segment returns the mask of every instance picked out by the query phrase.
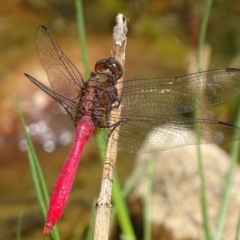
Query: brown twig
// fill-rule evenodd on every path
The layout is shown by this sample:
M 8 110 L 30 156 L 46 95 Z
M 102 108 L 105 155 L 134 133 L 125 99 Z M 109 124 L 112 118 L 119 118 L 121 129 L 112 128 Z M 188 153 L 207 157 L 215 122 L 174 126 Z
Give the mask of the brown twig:
M 117 154 L 117 144 L 112 144 L 118 141 L 118 131 L 113 131 L 108 141 L 108 142 L 104 159 L 103 172 L 102 177 L 101 188 L 98 201 L 97 202 L 97 208 L 95 224 L 94 235 L 94 240 L 108 240 L 111 211 L 111 199 L 113 179 L 114 170 Z M 126 40 L 127 26 L 127 20 L 122 14 L 118 14 L 116 18 L 117 23 L 113 31 L 114 49 L 112 53 L 114 59 L 118 61 L 121 65 L 124 71 L 125 55 L 125 51 L 127 39 Z M 124 77 L 118 80 L 118 93 L 121 94 L 120 90 L 122 89 L 121 83 Z M 120 118 L 120 111 L 116 111 Z M 120 126 L 116 127 L 119 128 Z M 115 115 L 116 118 L 116 112 Z

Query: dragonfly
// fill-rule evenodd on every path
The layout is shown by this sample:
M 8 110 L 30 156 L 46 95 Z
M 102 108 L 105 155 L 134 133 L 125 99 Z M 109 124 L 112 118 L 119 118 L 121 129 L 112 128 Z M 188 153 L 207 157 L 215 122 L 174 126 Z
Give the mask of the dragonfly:
M 28 79 L 64 107 L 76 128 L 76 134 L 73 146 L 62 168 L 56 183 L 50 200 L 44 229 L 44 233 L 48 234 L 59 219 L 62 214 L 72 187 L 74 179 L 84 146 L 92 135 L 93 142 L 103 151 L 109 138 L 114 130 L 119 132 L 119 138 L 111 143 L 117 145 L 117 152 L 128 153 L 144 153 L 169 149 L 194 144 L 212 143 L 219 144 L 240 139 L 240 128 L 232 124 L 216 120 L 189 118 L 180 117 L 181 113 L 189 112 L 199 108 L 223 102 L 240 94 L 240 68 L 229 68 L 206 71 L 175 77 L 166 77 L 128 80 L 124 78 L 122 66 L 112 58 L 101 59 L 95 64 L 95 68 L 86 82 L 80 72 L 62 51 L 51 33 L 45 26 L 41 25 L 36 32 L 36 46 L 42 65 L 46 72 L 51 87 L 48 87 L 30 75 L 24 74 Z M 145 140 L 150 132 L 154 133 L 154 138 Z

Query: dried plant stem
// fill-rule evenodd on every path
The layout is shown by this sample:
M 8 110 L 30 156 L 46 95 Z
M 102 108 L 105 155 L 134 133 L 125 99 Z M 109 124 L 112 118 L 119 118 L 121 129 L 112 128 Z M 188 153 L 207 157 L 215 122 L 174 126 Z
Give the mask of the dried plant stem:
M 101 188 L 99 198 L 97 202 L 97 208 L 95 224 L 94 235 L 94 240 L 108 240 L 111 212 L 111 199 L 113 179 L 114 170 L 117 154 L 117 144 L 113 144 L 113 142 L 117 142 L 118 138 L 118 131 L 113 131 L 108 141 L 108 142 L 104 159 L 103 172 L 102 177 Z M 125 51 L 127 39 L 126 40 L 127 26 L 127 20 L 122 14 L 118 14 L 116 18 L 117 23 L 113 30 L 114 49 L 112 53 L 114 59 L 118 61 L 121 65 L 124 71 L 125 55 Z M 119 86 L 118 93 L 121 94 L 120 89 L 122 88 L 121 84 L 116 84 Z M 121 83 L 123 77 L 117 81 Z M 121 113 L 119 112 L 119 118 Z M 116 118 L 116 112 L 115 115 Z

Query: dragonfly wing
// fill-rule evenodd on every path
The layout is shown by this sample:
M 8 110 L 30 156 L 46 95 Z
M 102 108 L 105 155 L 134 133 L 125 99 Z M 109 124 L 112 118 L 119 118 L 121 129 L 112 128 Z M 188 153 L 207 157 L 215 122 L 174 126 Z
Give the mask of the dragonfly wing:
M 61 104 L 65 109 L 68 114 L 75 124 L 77 119 L 76 118 L 77 115 L 78 117 L 80 116 L 76 114 L 77 112 L 77 107 L 78 103 L 69 99 L 66 98 L 62 96 L 56 92 L 49 88 L 33 77 L 27 74 L 24 74 L 27 78 L 42 90 L 45 92 L 55 100 Z
M 80 95 L 80 90 L 83 83 L 84 82 L 80 72 L 78 70 L 62 51 L 54 38 L 46 27 L 42 25 L 38 27 L 36 34 L 36 44 L 38 53 L 42 64 L 46 72 L 52 89 L 61 95 L 69 99 L 73 100 L 77 99 Z
M 212 143 L 219 144 L 226 142 L 240 139 L 240 128 L 230 124 L 219 121 L 174 117 L 162 117 L 162 118 L 147 116 L 139 116 L 125 121 L 125 122 L 120 123 L 120 128 L 113 131 L 119 131 L 120 137 L 112 142 L 114 144 L 118 144 L 118 152 L 127 153 L 144 153 L 169 149 L 187 145 Z M 107 140 L 106 129 L 100 129 L 97 135 L 98 139 L 97 144 L 99 148 L 103 149 L 104 143 Z M 198 128 L 199 135 L 196 133 Z
M 240 94 L 240 69 L 228 68 L 229 69 L 216 70 L 201 72 L 182 76 L 173 78 L 137 79 L 139 80 L 127 80 L 123 83 L 121 107 L 123 112 L 132 116 L 134 116 L 140 112 L 145 114 L 162 116 L 164 114 L 172 114 L 188 112 L 208 105 L 212 105 L 223 102 Z

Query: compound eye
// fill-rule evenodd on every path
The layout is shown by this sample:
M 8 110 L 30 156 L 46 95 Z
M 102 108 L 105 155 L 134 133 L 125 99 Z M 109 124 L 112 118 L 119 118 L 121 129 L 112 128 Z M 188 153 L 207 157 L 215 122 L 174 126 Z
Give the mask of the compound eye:
M 95 65 L 95 72 L 98 73 L 109 74 L 109 72 L 114 76 L 117 81 L 123 75 L 123 71 L 122 67 L 119 62 L 113 59 L 114 58 L 110 58 L 108 59 L 100 59 Z
M 108 70 L 106 68 L 106 63 L 108 59 L 100 59 L 95 65 L 95 72 L 98 73 L 103 73 L 104 70 Z

